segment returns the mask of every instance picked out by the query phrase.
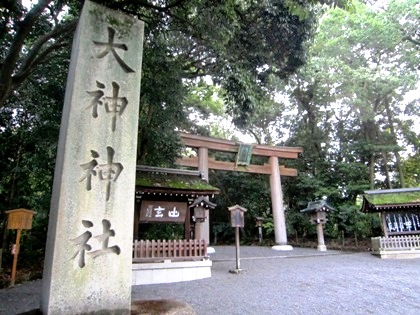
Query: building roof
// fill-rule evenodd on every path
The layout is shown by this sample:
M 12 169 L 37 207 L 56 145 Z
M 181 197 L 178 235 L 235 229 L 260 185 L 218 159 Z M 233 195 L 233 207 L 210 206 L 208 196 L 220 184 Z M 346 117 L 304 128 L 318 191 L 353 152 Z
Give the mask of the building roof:
M 204 196 L 210 196 L 221 193 L 219 189 L 209 184 L 203 179 L 198 171 L 194 171 L 175 169 L 160 168 L 137 166 L 136 190 L 136 194 L 141 193 L 141 194 L 176 195 L 193 197 Z
M 205 196 L 201 196 L 197 198 L 196 198 L 190 206 L 189 206 L 190 208 L 195 207 L 202 207 L 208 209 L 213 209 L 217 206 L 216 204 L 209 201 L 208 198 L 204 197 Z
M 235 206 L 228 207 L 229 212 L 230 211 L 239 210 L 243 212 L 246 212 L 247 210 L 247 209 L 243 207 L 238 205 L 233 205 Z
M 333 208 L 327 204 L 325 200 L 317 200 L 319 201 L 315 201 L 309 202 L 307 208 L 301 210 L 300 212 L 304 213 L 319 212 L 326 212 L 333 211 L 337 210 Z
M 420 210 L 420 187 L 416 188 L 407 188 L 397 189 L 379 190 L 375 190 L 365 191 L 365 194 L 363 196 L 363 202 L 361 211 L 364 212 L 392 211 L 399 210 Z

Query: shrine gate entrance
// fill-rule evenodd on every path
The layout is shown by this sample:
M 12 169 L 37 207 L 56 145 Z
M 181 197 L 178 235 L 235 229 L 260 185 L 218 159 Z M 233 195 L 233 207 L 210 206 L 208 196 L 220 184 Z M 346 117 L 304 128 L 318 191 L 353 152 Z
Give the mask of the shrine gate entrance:
M 297 169 L 286 168 L 284 165 L 279 165 L 279 158 L 296 159 L 303 149 L 298 147 L 279 147 L 264 145 L 248 145 L 237 142 L 209 137 L 200 136 L 183 133 L 179 133 L 186 147 L 194 148 L 198 149 L 198 157 L 186 157 L 178 159 L 176 163 L 181 166 L 192 167 L 197 168 L 202 174 L 204 179 L 208 180 L 209 169 L 264 174 L 270 175 L 270 184 L 272 208 L 274 224 L 275 240 L 276 244 L 281 245 L 276 249 L 292 249 L 287 244 L 287 238 L 281 181 L 281 176 L 297 176 Z M 236 163 L 232 162 L 218 161 L 208 157 L 208 150 L 236 153 L 237 157 Z M 249 164 L 251 155 L 268 157 L 268 164 L 260 165 L 255 165 Z M 207 220 L 200 238 L 205 239 L 209 244 L 209 220 Z

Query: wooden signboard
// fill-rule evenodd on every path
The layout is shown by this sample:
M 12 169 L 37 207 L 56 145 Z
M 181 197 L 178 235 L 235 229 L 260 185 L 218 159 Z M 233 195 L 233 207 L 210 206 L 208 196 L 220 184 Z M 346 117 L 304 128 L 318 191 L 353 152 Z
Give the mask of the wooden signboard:
M 4 212 L 9 215 L 8 216 L 8 220 L 7 229 L 31 229 L 32 227 L 32 222 L 33 216 L 36 212 L 34 211 L 21 208 L 22 209 L 17 209 L 6 211 Z
M 173 202 L 163 201 L 143 200 L 141 206 L 139 219 L 141 223 L 145 223 L 160 222 L 184 223 L 186 218 L 187 208 L 187 202 Z
M 20 243 L 21 233 L 22 229 L 32 229 L 32 223 L 33 215 L 37 212 L 30 210 L 21 208 L 19 209 L 9 210 L 4 212 L 8 215 L 7 229 L 17 229 L 16 238 L 16 242 L 12 248 L 12 255 L 14 256 L 11 275 L 11 286 L 14 286 L 15 282 L 17 266 L 17 262 L 20 248 Z
M 244 227 L 244 222 L 245 224 L 244 217 L 244 213 L 248 210 L 238 205 L 234 205 L 236 206 L 229 207 L 228 209 L 231 213 L 231 221 L 232 227 Z

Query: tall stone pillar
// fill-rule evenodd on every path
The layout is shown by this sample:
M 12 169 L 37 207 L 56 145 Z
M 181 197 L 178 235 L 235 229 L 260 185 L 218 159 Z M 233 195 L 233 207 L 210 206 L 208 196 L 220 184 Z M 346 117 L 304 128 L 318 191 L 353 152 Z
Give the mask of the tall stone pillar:
M 132 275 L 132 234 L 135 194 L 136 156 L 143 33 L 143 23 L 136 19 L 86 0 L 73 43 L 71 62 L 68 76 L 56 165 L 50 213 L 44 270 L 41 309 L 44 314 L 130 314 Z
M 327 250 L 324 239 L 323 226 L 323 224 L 322 223 L 318 223 L 317 226 L 317 231 L 318 245 L 317 247 L 318 251 L 325 251 Z
M 269 163 L 271 167 L 270 183 L 271 193 L 272 208 L 274 224 L 275 241 L 278 245 L 273 247 L 273 249 L 278 250 L 290 250 L 293 248 L 289 245 L 287 245 L 287 238 L 285 218 L 283 202 L 283 195 L 281 185 L 278 157 L 269 157 Z

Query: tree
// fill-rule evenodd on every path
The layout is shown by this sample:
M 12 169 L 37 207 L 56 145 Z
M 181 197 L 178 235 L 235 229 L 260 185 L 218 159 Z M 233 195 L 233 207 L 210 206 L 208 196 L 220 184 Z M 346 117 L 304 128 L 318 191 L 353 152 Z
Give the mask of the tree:
M 407 187 L 419 187 L 420 185 L 420 154 L 416 152 L 416 154 L 409 155 L 408 157 L 404 159 L 402 163 L 406 176 Z
M 0 57 L 0 109 L 4 103 L 40 65 L 45 64 L 64 48 L 68 49 L 69 45 L 69 38 L 71 38 L 77 24 L 77 18 L 73 15 L 74 11 L 70 10 L 66 19 L 60 19 L 59 16 L 67 2 L 63 1 L 41 0 L 29 10 L 22 6 L 20 1 L 7 0 L 0 5 L 0 12 L 2 12 L 0 27 L 1 32 L 0 43 L 1 50 Z
M 201 87 L 195 80 L 209 74 L 223 87 L 231 111 L 246 118 L 246 111 L 258 106 L 258 95 L 268 96 L 271 86 L 265 83 L 268 76 L 287 77 L 305 61 L 305 42 L 312 34 L 314 24 L 313 3 L 295 0 L 284 2 L 237 1 L 177 0 L 160 1 L 130 0 L 114 1 L 99 1 L 112 8 L 137 16 L 146 22 L 141 96 L 138 159 L 139 163 L 163 166 L 169 166 L 178 152 L 178 146 L 175 128 L 200 131 L 188 119 L 187 115 L 192 93 Z M 32 233 L 45 232 L 62 104 L 71 40 L 83 2 L 74 0 L 40 0 L 29 8 L 23 7 L 20 1 L 8 0 L 1 2 L 0 7 L 0 135 L 1 142 L 0 219 L 4 218 L 4 210 L 16 207 L 27 207 L 38 212 Z M 195 99 L 193 106 L 204 108 L 205 99 Z
M 36 211 L 32 230 L 27 231 L 23 234 L 27 238 L 22 250 L 22 258 L 30 256 L 30 261 L 42 262 L 46 236 L 46 231 L 50 203 L 58 136 L 60 127 L 62 102 L 65 93 L 62 83 L 65 79 L 65 71 L 69 57 L 67 52 L 57 55 L 54 62 L 34 73 L 7 101 L 5 106 L 0 111 L 0 141 L 2 145 L 0 152 L 0 233 L 3 251 L 6 247 L 7 236 L 5 223 L 6 217 L 4 211 L 19 208 L 26 208 Z M 47 80 L 51 76 L 57 80 Z
M 336 9 L 327 11 L 320 21 L 318 32 L 310 49 L 308 62 L 289 78 L 285 91 L 290 97 L 279 123 L 290 135 L 281 144 L 303 147 L 304 151 L 299 159 L 288 164 L 299 171 L 297 179 L 284 181 L 284 196 L 292 218 L 300 217 L 298 211 L 311 201 L 327 195 L 329 204 L 345 213 L 332 216 L 334 223 L 342 224 L 341 231 L 358 235 L 368 235 L 377 222 L 358 214 L 354 205 L 358 196 L 366 189 L 404 187 L 404 179 L 406 185 L 412 185 L 416 173 L 411 167 L 419 167 L 412 158 L 402 163 L 404 147 L 411 148 L 416 152 L 418 147 L 418 133 L 412 122 L 419 116 L 417 99 L 407 102 L 406 97 L 415 91 L 419 73 L 417 67 L 418 45 L 406 38 L 408 31 L 415 39 L 414 25 L 418 24 L 418 13 L 410 1 L 392 2 L 382 10 L 375 11 L 359 2 L 354 2 L 354 11 Z M 333 230 L 330 224 L 326 230 Z M 411 117 L 403 117 L 403 113 Z
M 412 132 L 406 126 L 411 123 L 402 121 L 399 117 L 402 112 L 404 96 L 415 89 L 419 74 L 415 69 L 412 56 L 416 48 L 411 41 L 405 40 L 405 35 L 401 33 L 400 24 L 389 23 L 390 14 L 395 22 L 397 12 L 403 12 L 407 16 L 414 11 L 406 0 L 405 10 L 396 12 L 391 4 L 385 12 L 376 12 L 360 3 L 355 2 L 355 11 L 351 12 L 335 9 L 330 11 L 323 19 L 312 49 L 310 62 L 292 80 L 293 97 L 292 102 L 296 102 L 300 113 L 304 113 L 303 121 L 298 118 L 297 135 L 311 127 L 309 135 L 302 137 L 314 145 L 313 150 L 324 153 L 335 161 L 353 161 L 363 163 L 369 167 L 370 188 L 374 188 L 376 175 L 378 170 L 387 178 L 386 185 L 389 189 L 394 185 L 404 186 L 404 176 L 400 159 L 401 143 L 412 144 Z M 318 154 L 317 159 L 324 158 Z
M 145 0 L 128 0 L 120 1 L 102 0 L 101 3 L 114 9 L 121 10 L 138 17 L 146 22 L 146 30 L 149 41 L 159 37 L 151 34 L 165 34 L 177 39 L 176 47 L 172 47 L 172 53 L 183 54 L 187 59 L 184 65 L 185 75 L 195 76 L 207 73 L 227 80 L 235 75 L 241 79 L 236 85 L 244 87 L 247 78 L 246 71 L 251 69 L 250 76 L 254 75 L 257 68 L 268 66 L 260 77 L 273 72 L 284 77 L 293 72 L 304 60 L 304 49 L 303 44 L 310 34 L 313 23 L 313 6 L 318 3 L 346 6 L 350 1 L 307 1 L 294 0 L 270 2 L 225 0 L 216 2 L 205 0 L 188 1 L 180 0 L 150 2 Z M 3 50 L 0 56 L 0 108 L 4 105 L 5 100 L 40 66 L 53 58 L 58 51 L 69 48 L 71 35 L 75 29 L 82 2 L 73 0 L 40 0 L 28 10 L 18 1 L 8 0 L 1 3 L 2 18 L 0 26 L 2 35 L 0 44 Z M 233 92 L 232 97 L 238 101 Z
M 179 129 L 199 130 L 187 122 L 182 104 L 196 78 L 209 75 L 224 88 L 228 109 L 238 124 L 245 123 L 251 112 L 263 104 L 273 87 L 268 78 L 273 76 L 285 78 L 305 62 L 305 42 L 311 37 L 314 24 L 314 6 L 318 3 L 346 5 L 348 1 L 314 1 L 308 2 L 295 0 L 272 2 L 226 0 L 217 2 L 205 0 L 188 1 L 180 0 L 150 2 L 132 0 L 118 1 L 104 0 L 102 4 L 137 16 L 146 22 L 145 43 L 139 138 L 139 162 L 148 163 L 147 157 L 166 149 L 160 162 L 175 154 L 174 148 L 167 145 L 174 142 L 173 130 L 177 123 Z M 69 50 L 71 35 L 75 28 L 82 5 L 81 1 L 67 0 L 42 0 L 28 9 L 15 1 L 5 1 L 0 7 L 3 14 L 1 22 L 2 31 L 0 61 L 0 108 L 4 106 L 7 99 L 17 91 L 27 79 L 39 69 L 50 64 L 59 53 Z M 155 137 L 158 125 L 161 130 L 162 137 Z

